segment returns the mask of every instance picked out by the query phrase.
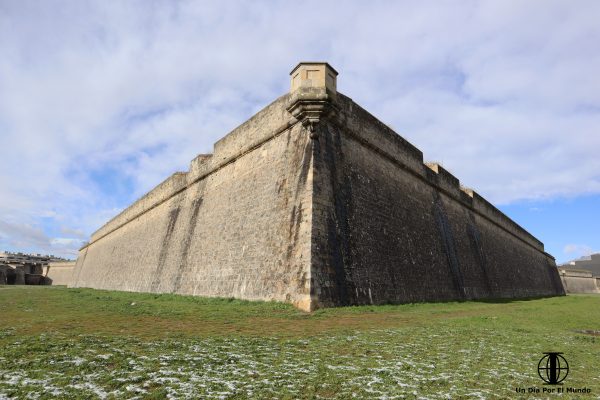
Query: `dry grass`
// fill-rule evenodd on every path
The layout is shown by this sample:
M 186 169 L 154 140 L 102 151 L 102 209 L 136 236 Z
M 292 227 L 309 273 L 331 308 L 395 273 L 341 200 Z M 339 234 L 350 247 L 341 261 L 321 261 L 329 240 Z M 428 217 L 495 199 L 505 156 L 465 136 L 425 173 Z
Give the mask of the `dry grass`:
M 0 287 L 1 320 L 0 325 L 0 398 L 227 398 L 237 399 L 254 398 L 512 398 L 516 396 L 515 387 L 543 387 L 535 369 L 543 351 L 563 351 L 572 367 L 566 383 L 570 386 L 592 388 L 591 399 L 600 396 L 600 375 L 596 372 L 600 355 L 600 338 L 581 332 L 600 330 L 600 297 L 591 295 L 497 302 L 461 302 L 354 307 L 320 310 L 309 315 L 284 304 L 166 295 L 115 292 L 55 287 Z M 547 395 L 527 395 L 526 398 L 547 398 Z

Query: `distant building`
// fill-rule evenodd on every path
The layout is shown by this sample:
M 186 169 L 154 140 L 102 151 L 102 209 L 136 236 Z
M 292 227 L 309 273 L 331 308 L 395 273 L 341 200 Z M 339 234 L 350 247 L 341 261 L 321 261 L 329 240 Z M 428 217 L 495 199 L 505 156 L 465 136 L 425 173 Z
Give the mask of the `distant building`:
M 5 251 L 0 253 L 0 284 L 26 284 L 30 285 L 51 284 L 52 280 L 46 276 L 48 271 L 44 275 L 44 270 L 51 263 L 64 263 L 69 261 L 69 260 L 51 255 L 16 253 Z
M 583 270 L 591 272 L 594 277 L 600 277 L 600 253 L 595 253 L 590 256 L 568 262 L 564 264 L 559 266 L 560 269 L 569 270 Z
M 566 293 L 600 293 L 600 277 L 593 276 L 592 273 L 586 270 L 568 269 L 563 269 L 562 266 L 559 270 L 559 275 Z
M 44 266 L 51 262 L 69 261 L 69 260 L 59 257 L 53 255 L 31 254 L 24 253 L 18 252 L 15 253 L 11 252 L 5 251 L 0 253 L 0 263 L 9 264 L 29 264 L 40 265 Z
M 567 293 L 600 293 L 600 253 L 589 255 L 576 260 L 570 261 L 558 267 L 561 280 Z

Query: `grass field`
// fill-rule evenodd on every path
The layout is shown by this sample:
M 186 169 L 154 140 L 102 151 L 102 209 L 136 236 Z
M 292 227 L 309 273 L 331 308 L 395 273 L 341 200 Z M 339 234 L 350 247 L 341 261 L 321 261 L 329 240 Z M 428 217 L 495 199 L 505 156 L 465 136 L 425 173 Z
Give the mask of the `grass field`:
M 119 399 L 207 398 L 246 399 L 338 398 L 342 399 L 401 398 L 459 399 L 486 398 L 600 398 L 600 337 L 583 331 L 600 331 L 600 296 L 586 295 L 504 302 L 463 302 L 354 307 L 322 310 L 306 315 L 285 304 L 165 295 L 128 293 L 54 287 L 0 286 L 0 398 Z M 571 368 L 562 388 L 590 388 L 590 394 L 518 394 L 514 388 L 549 388 L 537 375 L 537 363 L 546 351 L 562 351 Z

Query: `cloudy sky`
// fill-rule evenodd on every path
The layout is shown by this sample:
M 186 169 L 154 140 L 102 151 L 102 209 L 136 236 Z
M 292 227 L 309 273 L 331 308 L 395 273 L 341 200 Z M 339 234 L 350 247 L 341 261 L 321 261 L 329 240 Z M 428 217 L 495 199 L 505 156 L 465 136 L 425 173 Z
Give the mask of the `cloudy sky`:
M 107 220 L 173 172 L 185 169 L 197 153 L 212 152 L 212 143 L 289 89 L 289 71 L 300 60 L 326 60 L 339 71 L 338 88 L 424 151 L 426 160 L 439 161 L 464 184 L 477 190 L 545 243 L 547 250 L 562 262 L 600 249 L 600 1 L 344 1 L 245 1 L 24 1 L 0 0 L 0 250 L 31 251 L 75 257 L 82 242 Z

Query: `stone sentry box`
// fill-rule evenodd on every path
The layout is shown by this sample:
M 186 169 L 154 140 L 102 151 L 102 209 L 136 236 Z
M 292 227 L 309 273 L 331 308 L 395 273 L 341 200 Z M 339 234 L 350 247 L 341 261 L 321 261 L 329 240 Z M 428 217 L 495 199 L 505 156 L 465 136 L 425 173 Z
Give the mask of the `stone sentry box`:
M 337 78 L 338 72 L 327 63 L 319 62 L 301 62 L 290 72 L 291 80 L 291 92 L 293 92 L 300 88 L 306 88 L 310 87 L 321 88 L 325 88 L 333 94 L 337 93 Z
M 565 294 L 553 258 L 544 251 L 543 244 L 472 190 L 461 187 L 458 179 L 437 164 L 423 164 L 422 152 L 337 90 L 337 72 L 325 62 L 303 62 L 291 71 L 291 92 L 283 95 L 216 143 L 212 154 L 196 156 L 188 171 L 174 174 L 95 232 L 89 243 L 80 250 L 71 286 L 133 291 L 160 292 L 289 302 L 304 311 L 330 306 L 560 295 Z

